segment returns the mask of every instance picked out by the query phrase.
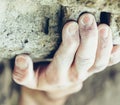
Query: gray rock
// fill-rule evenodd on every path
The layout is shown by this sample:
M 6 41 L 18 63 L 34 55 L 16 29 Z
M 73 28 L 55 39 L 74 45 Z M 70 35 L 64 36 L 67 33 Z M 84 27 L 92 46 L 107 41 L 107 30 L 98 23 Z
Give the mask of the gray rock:
M 9 59 L 13 57 L 18 54 L 25 53 L 29 54 L 35 62 L 35 60 L 40 60 L 48 58 L 52 58 L 52 57 L 59 46 L 59 45 L 61 41 L 61 29 L 63 24 L 69 19 L 77 19 L 80 13 L 87 11 L 93 13 L 95 16 L 97 21 L 100 22 L 100 13 L 103 11 L 111 13 L 111 20 L 110 25 L 113 31 L 113 40 L 114 44 L 120 44 L 120 36 L 119 38 L 120 32 L 120 4 L 119 0 L 67 0 L 11 0 L 0 0 L 0 40 L 1 38 L 0 45 L 0 54 L 1 60 L 5 59 Z
M 58 30 L 59 23 L 58 22 L 59 18 L 60 10 L 61 7 L 58 5 L 57 4 L 53 6 L 47 6 L 41 5 L 39 1 L 25 0 L 17 0 L 9 1 L 11 0 L 3 1 L 1 0 L 0 7 L 1 7 L 0 24 L 0 40 L 1 38 L 0 45 L 0 55 L 1 59 L 7 59 L 12 57 L 18 54 L 24 53 L 28 53 L 33 58 L 44 58 L 48 56 L 58 45 L 59 41 L 58 40 L 59 37 Z

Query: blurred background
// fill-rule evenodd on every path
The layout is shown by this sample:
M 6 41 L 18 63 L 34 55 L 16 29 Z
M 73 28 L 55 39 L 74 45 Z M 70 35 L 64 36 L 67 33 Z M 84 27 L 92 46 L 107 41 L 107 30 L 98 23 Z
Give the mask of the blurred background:
M 95 74 L 91 77 L 86 80 L 84 84 L 83 88 L 80 92 L 75 94 L 71 96 L 69 100 L 67 101 L 66 105 L 120 105 L 120 64 L 117 64 L 117 65 L 109 67 L 103 71 L 97 74 Z

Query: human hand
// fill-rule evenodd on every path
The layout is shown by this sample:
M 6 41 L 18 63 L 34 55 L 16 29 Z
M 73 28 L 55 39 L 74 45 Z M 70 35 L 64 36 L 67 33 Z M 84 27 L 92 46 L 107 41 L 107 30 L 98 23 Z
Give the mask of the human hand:
M 31 89 L 29 92 L 33 90 L 37 90 L 41 92 L 44 91 L 46 96 L 50 98 L 51 99 L 58 99 L 65 98 L 71 94 L 79 91 L 82 87 L 83 82 L 90 76 L 95 73 L 104 70 L 107 66 L 115 64 L 119 62 L 120 52 L 120 47 L 118 46 L 113 46 L 112 39 L 112 33 L 110 27 L 104 24 L 100 24 L 97 28 L 97 25 L 94 17 L 90 14 L 87 13 L 82 15 L 79 19 L 78 23 L 72 21 L 66 24 L 65 25 L 62 32 L 62 42 L 51 63 L 39 65 L 34 71 L 33 68 L 33 63 L 31 59 L 28 55 L 20 55 L 16 57 L 15 66 L 13 74 L 13 78 L 15 82 L 28 88 Z

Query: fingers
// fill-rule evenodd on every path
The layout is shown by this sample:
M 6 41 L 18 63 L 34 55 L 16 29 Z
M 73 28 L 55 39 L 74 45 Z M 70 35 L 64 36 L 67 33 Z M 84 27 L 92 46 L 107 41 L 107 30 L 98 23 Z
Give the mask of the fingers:
M 98 40 L 98 32 L 96 22 L 94 16 L 90 14 L 86 13 L 87 14 L 83 14 L 80 18 L 79 20 L 80 34 L 81 42 L 79 46 L 78 50 L 76 54 L 75 61 L 73 67 L 75 69 L 81 74 L 83 73 L 81 72 L 87 72 L 88 69 L 93 65 L 95 58 L 97 48 Z
M 111 66 L 118 63 L 119 61 L 120 63 L 120 45 L 115 45 L 117 46 L 113 46 L 112 52 L 110 57 L 109 66 Z
M 98 30 L 99 34 L 99 38 L 97 52 L 95 62 L 91 69 L 88 71 L 93 72 L 98 72 L 105 69 L 107 66 L 108 65 L 111 53 L 113 44 L 112 41 L 112 35 L 110 27 L 104 24 L 101 24 L 98 28 L 99 32 Z
M 43 67 L 42 66 L 38 68 L 37 73 L 33 71 L 33 65 L 32 61 L 29 56 L 25 55 L 21 55 L 16 57 L 15 66 L 13 74 L 13 79 L 19 84 L 26 86 L 30 88 L 47 91 L 51 91 L 57 89 L 58 91 L 60 86 L 69 87 L 70 85 L 75 83 L 76 82 L 71 82 L 71 80 L 82 82 L 93 73 L 99 72 L 100 71 L 107 67 L 108 63 L 111 65 L 116 63 L 120 61 L 116 58 L 120 56 L 120 47 L 116 46 L 117 47 L 113 47 L 113 52 L 112 49 L 112 34 L 110 29 L 108 25 L 102 24 L 97 27 L 95 19 L 93 15 L 86 13 L 79 18 L 79 24 L 75 22 L 70 22 L 66 24 L 65 25 L 62 32 L 62 42 L 59 49 L 58 50 L 55 55 L 52 62 L 48 65 Z M 42 69 L 44 70 L 42 74 L 40 74 L 41 70 Z M 79 87 L 75 90 L 79 90 L 81 86 L 77 86 Z M 77 78 L 74 77 L 79 77 L 79 81 Z M 112 55 L 111 56 L 111 51 L 112 51 Z M 110 58 L 111 57 L 111 61 Z M 109 62 L 110 59 L 110 63 Z
M 61 70 L 65 71 L 68 70 L 72 63 L 74 58 L 74 56 L 78 47 L 79 43 L 79 39 L 78 24 L 75 22 L 70 22 L 66 24 L 63 29 L 62 34 L 62 43 L 60 47 L 56 53 L 53 59 L 52 65 L 53 63 L 54 67 L 55 65 L 57 70 Z
M 55 55 L 52 62 L 48 68 L 47 72 L 46 73 L 48 81 L 55 81 L 50 79 L 56 76 L 55 75 L 59 77 L 61 77 L 61 79 L 64 77 L 66 77 L 68 71 L 71 66 L 72 63 L 76 52 L 79 44 L 79 33 L 78 24 L 75 22 L 70 22 L 66 24 L 65 25 L 62 32 L 62 42 L 59 49 L 58 50 Z
M 13 74 L 13 78 L 17 83 L 31 88 L 32 85 L 35 90 L 35 88 L 40 89 L 47 90 L 47 89 L 52 87 L 51 83 L 55 83 L 56 80 L 58 83 L 59 79 L 57 78 L 61 78 L 61 82 L 64 76 L 67 80 L 67 73 L 73 61 L 74 57 L 75 54 L 79 44 L 79 37 L 78 24 L 75 22 L 68 22 L 64 27 L 62 33 L 62 43 L 60 47 L 56 53 L 53 59 L 53 60 L 49 66 L 45 68 L 47 70 L 43 71 L 42 75 L 33 71 L 33 67 L 32 60 L 27 55 L 23 55 L 17 56 L 16 60 L 15 67 Z M 39 68 L 38 72 L 42 70 L 41 69 L 39 66 L 38 70 Z M 63 86 L 65 82 L 66 83 L 66 81 L 62 84 Z M 27 62 L 27 66 L 26 68 L 26 64 Z M 36 78 L 36 74 L 38 75 Z M 23 67 L 23 68 L 20 67 L 24 66 Z
M 30 57 L 26 55 L 20 55 L 16 57 L 15 61 L 15 65 L 13 73 L 13 78 L 15 82 L 21 85 L 22 85 L 33 88 L 36 86 L 35 74 L 33 70 L 33 65 L 32 61 Z
M 44 73 L 45 75 L 44 71 L 48 65 L 39 65 L 37 66 L 35 72 L 33 69 L 33 63 L 31 59 L 28 55 L 20 55 L 16 57 L 15 61 L 15 65 L 13 73 L 13 80 L 20 85 L 22 85 L 26 87 L 31 89 L 42 90 L 48 90 L 51 86 L 47 84 L 46 79 Z

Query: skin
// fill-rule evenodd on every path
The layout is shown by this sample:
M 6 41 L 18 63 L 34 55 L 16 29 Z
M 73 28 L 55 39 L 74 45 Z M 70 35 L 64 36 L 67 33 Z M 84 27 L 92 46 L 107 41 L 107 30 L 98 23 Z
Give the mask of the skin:
M 81 15 L 77 23 L 72 21 L 65 24 L 62 31 L 62 42 L 58 50 L 55 54 L 53 58 L 53 61 L 48 64 L 40 64 L 37 68 L 33 70 L 33 63 L 31 59 L 28 55 L 19 55 L 16 57 L 14 70 L 13 73 L 13 78 L 15 82 L 21 85 L 22 85 L 22 91 L 19 105 L 24 105 L 28 104 L 35 105 L 63 105 L 69 96 L 70 95 L 81 90 L 84 81 L 89 77 L 94 74 L 103 70 L 108 66 L 114 65 L 120 61 L 119 56 L 120 58 L 120 46 L 113 46 L 112 39 L 112 33 L 110 27 L 105 24 L 101 24 L 97 26 L 94 16 L 88 13 Z

